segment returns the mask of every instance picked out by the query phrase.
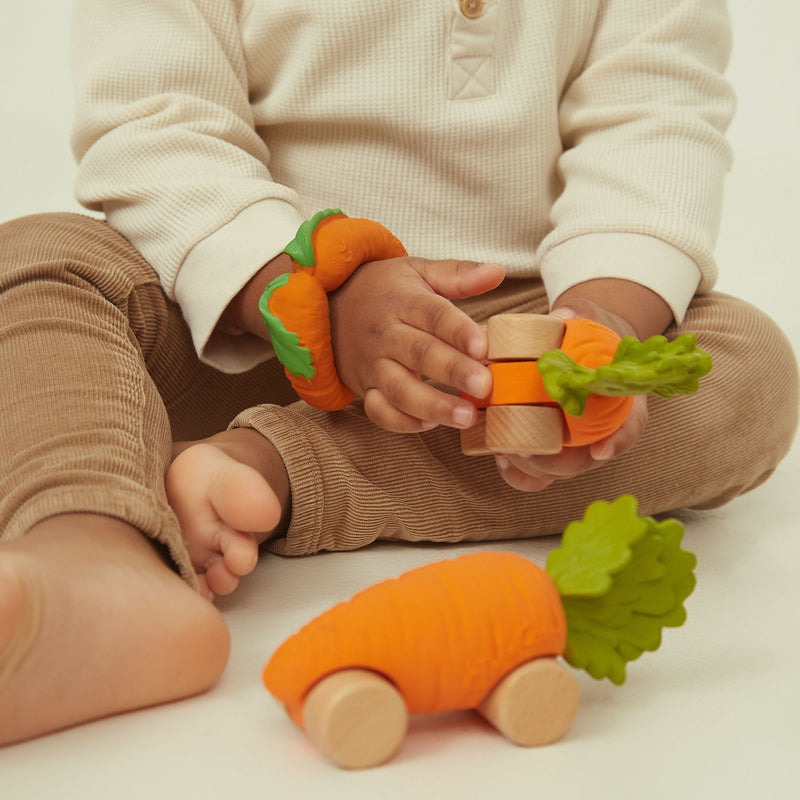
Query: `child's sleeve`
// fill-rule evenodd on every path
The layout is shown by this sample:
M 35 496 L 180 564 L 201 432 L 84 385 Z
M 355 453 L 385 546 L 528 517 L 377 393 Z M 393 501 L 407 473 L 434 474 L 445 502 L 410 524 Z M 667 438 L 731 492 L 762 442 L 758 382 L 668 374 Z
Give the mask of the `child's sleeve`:
M 268 169 L 269 151 L 255 129 L 248 93 L 247 73 L 239 23 L 241 0 L 76 0 L 72 34 L 72 62 L 77 104 L 72 143 L 79 167 L 75 194 L 86 208 L 100 212 L 142 253 L 159 275 L 167 295 L 181 305 L 201 358 L 230 373 L 245 370 L 272 355 L 269 343 L 249 334 L 224 333 L 216 323 L 231 299 L 258 269 L 283 249 L 303 221 L 294 192 L 273 180 Z
M 538 250 L 542 276 L 552 300 L 570 287 L 593 278 L 612 277 L 635 281 L 653 290 L 667 302 L 679 322 L 695 293 L 709 291 L 717 276 L 713 252 L 719 228 L 724 178 L 733 160 L 724 135 L 735 108 L 735 95 L 723 75 L 729 57 L 731 34 L 725 0 L 617 0 L 601 3 L 598 21 L 581 70 L 569 84 L 560 102 L 559 119 L 564 149 L 558 168 L 564 187 L 552 211 L 554 229 Z

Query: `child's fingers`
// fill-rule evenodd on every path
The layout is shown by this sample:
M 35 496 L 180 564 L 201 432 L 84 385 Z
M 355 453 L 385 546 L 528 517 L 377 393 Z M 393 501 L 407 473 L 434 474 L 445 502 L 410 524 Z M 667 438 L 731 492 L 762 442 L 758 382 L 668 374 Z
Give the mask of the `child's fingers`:
M 367 391 L 364 396 L 364 403 L 365 413 L 372 422 L 386 430 L 397 433 L 418 433 L 436 427 L 437 423 L 433 421 L 410 416 L 388 402 L 386 398 L 379 389 L 374 388 Z
M 579 447 L 564 447 L 558 454 L 544 455 L 525 455 L 511 454 L 505 455 L 505 459 L 518 470 L 532 477 L 551 480 L 571 478 L 599 465 L 592 459 L 588 445 Z
M 485 333 L 480 326 L 448 300 L 436 294 L 426 293 L 402 309 L 400 317 L 409 330 L 416 330 L 452 347 L 474 360 L 484 360 L 488 350 L 488 341 Z
M 646 397 L 640 396 L 635 399 L 633 408 L 628 418 L 621 428 L 610 437 L 590 445 L 563 448 L 561 452 L 553 455 L 527 456 L 508 454 L 499 454 L 496 459 L 498 468 L 503 478 L 509 485 L 522 491 L 539 491 L 557 480 L 567 480 L 601 466 L 607 461 L 630 449 L 640 438 L 648 419 Z
M 483 364 L 465 355 L 439 339 L 415 329 L 405 327 L 398 331 L 394 358 L 409 370 L 474 397 L 486 397 L 492 389 L 492 376 L 490 370 Z
M 391 359 L 382 359 L 375 364 L 374 381 L 375 385 L 369 388 L 378 390 L 381 399 L 374 398 L 372 405 L 378 411 L 386 407 L 390 407 L 411 418 L 437 424 L 442 424 L 461 429 L 471 426 L 476 421 L 477 412 L 472 403 L 457 396 L 448 394 L 421 380 L 416 372 Z
M 633 447 L 641 436 L 646 426 L 648 418 L 647 396 L 640 395 L 635 398 L 634 403 L 628 416 L 622 426 L 611 436 L 590 445 L 591 456 L 598 461 L 607 461 L 620 455 Z
M 511 487 L 520 491 L 531 492 L 535 492 L 543 490 L 553 483 L 555 479 L 551 477 L 532 473 L 521 470 L 517 465 L 513 464 L 508 456 L 500 454 L 496 456 L 496 461 L 499 473 L 505 482 Z
M 501 265 L 457 260 L 441 260 L 435 261 L 412 258 L 408 260 L 436 293 L 451 299 L 462 299 L 482 294 L 499 286 L 505 275 L 505 270 Z

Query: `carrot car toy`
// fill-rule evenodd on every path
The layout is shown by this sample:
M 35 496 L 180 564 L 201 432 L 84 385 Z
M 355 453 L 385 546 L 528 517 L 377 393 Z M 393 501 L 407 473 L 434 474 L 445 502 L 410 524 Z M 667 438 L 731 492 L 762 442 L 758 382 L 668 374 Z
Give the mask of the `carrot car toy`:
M 462 451 L 469 456 L 499 452 L 523 454 L 557 454 L 562 448 L 590 444 L 610 435 L 622 425 L 631 410 L 634 395 L 652 393 L 665 398 L 697 392 L 699 380 L 711 370 L 711 357 L 696 346 L 695 334 L 686 333 L 672 341 L 658 335 L 641 342 L 633 337 L 620 338 L 615 332 L 593 321 L 581 318 L 564 320 L 550 316 L 526 314 L 501 314 L 488 319 L 489 368 L 493 375 L 493 390 L 486 399 L 469 398 L 479 409 L 479 422 L 462 433 Z
M 406 735 L 409 714 L 476 709 L 511 741 L 524 746 L 544 745 L 559 739 L 570 727 L 578 708 L 578 685 L 564 661 L 598 678 L 624 683 L 626 663 L 660 647 L 662 628 L 680 626 L 686 618 L 683 604 L 694 588 L 695 556 L 680 547 L 683 529 L 679 521 L 638 517 L 636 499 L 626 495 L 611 503 L 600 501 L 589 506 L 582 521 L 572 522 L 563 533 L 562 546 L 549 554 L 545 570 L 523 557 L 508 552 L 486 551 L 432 563 L 371 587 L 317 617 L 279 647 L 263 670 L 264 685 L 330 760 L 347 769 L 375 766 L 392 757 Z

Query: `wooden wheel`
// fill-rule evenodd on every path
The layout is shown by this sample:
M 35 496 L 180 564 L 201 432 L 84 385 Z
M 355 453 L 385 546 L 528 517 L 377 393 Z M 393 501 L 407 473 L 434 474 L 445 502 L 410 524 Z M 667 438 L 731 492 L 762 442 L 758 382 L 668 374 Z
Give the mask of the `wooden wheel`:
M 495 453 L 510 453 L 524 455 L 535 455 L 554 454 L 561 451 L 563 440 L 563 415 L 557 408 L 531 405 L 491 406 L 478 412 L 478 421 L 471 427 L 460 432 L 462 453 L 469 456 L 489 455 Z
M 565 329 L 564 322 L 559 318 L 545 315 L 523 314 L 501 314 L 491 317 L 488 321 L 487 335 L 489 342 L 488 360 L 492 361 L 497 360 L 536 360 L 545 352 L 560 347 Z
M 563 421 L 562 413 L 558 408 L 530 405 L 490 406 L 486 412 L 486 425 L 485 442 L 490 451 L 525 455 L 542 454 L 554 454 L 561 451 L 563 440 Z
M 360 769 L 379 765 L 392 757 L 405 737 L 408 724 L 408 716 L 405 703 L 399 691 L 388 681 L 373 671 L 358 669 L 346 669 L 328 675 L 317 683 L 308 694 L 303 707 L 304 728 L 310 739 L 338 766 L 349 769 Z
M 555 658 L 545 657 L 525 663 L 506 676 L 490 693 L 477 710 L 511 741 L 522 746 L 537 746 L 549 744 L 562 737 L 570 727 L 577 712 L 579 701 L 577 682 L 569 669 Z

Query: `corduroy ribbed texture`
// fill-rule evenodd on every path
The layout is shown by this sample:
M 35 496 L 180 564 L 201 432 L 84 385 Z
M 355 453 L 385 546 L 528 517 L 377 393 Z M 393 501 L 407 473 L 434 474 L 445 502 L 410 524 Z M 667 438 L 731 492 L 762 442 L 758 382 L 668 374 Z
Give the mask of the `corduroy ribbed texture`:
M 164 474 L 171 461 L 171 441 L 209 435 L 224 428 L 238 410 L 268 397 L 284 403 L 295 396 L 276 361 L 267 362 L 254 372 L 227 376 L 199 363 L 177 306 L 166 299 L 154 271 L 128 243 L 106 224 L 78 214 L 29 216 L 0 226 L 0 373 L 4 382 L 0 419 L 0 539 L 19 537 L 39 521 L 61 513 L 92 512 L 120 518 L 166 546 L 184 578 L 193 583 L 195 577 L 164 491 Z

